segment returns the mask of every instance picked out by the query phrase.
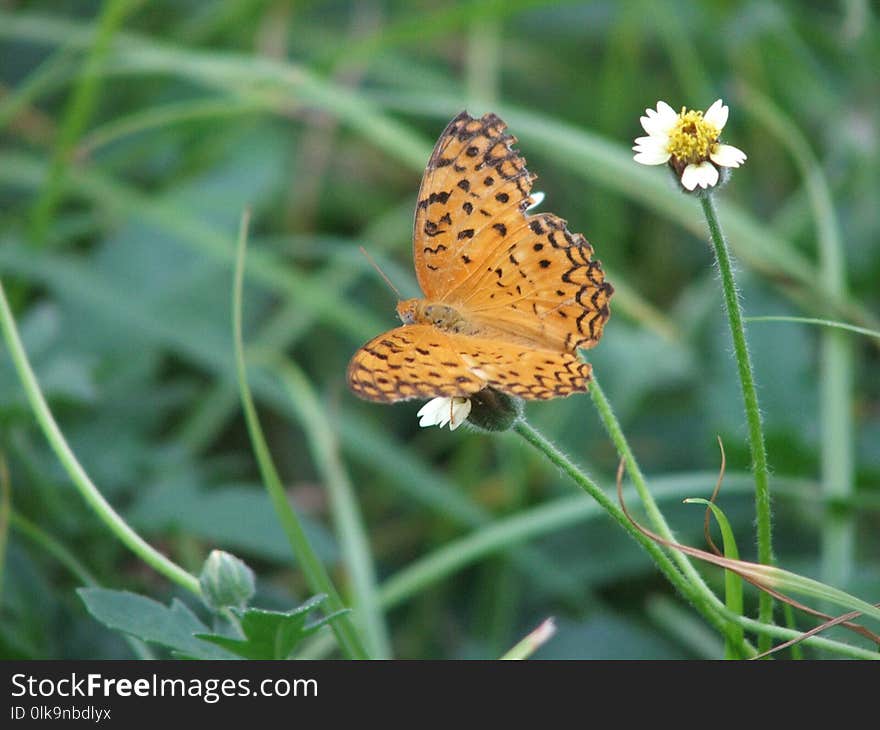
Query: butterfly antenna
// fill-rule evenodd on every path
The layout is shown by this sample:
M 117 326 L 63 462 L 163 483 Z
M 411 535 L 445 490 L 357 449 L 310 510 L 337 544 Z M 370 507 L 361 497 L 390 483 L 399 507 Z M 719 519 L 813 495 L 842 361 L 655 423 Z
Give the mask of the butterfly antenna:
M 362 245 L 358 247 L 360 251 L 396 295 L 399 300 L 403 298 L 399 290 L 394 285 L 390 279 L 382 270 Z

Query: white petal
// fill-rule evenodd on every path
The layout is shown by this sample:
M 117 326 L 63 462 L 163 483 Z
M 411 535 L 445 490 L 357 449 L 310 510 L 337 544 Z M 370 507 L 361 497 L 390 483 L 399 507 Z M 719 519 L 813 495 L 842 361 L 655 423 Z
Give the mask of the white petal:
M 741 150 L 731 145 L 721 144 L 710 154 L 710 159 L 718 165 L 731 168 L 739 167 L 747 158 L 746 154 Z
M 670 157 L 670 154 L 660 149 L 655 148 L 653 149 L 639 149 L 633 158 L 637 163 L 648 165 L 657 165 L 662 164 L 668 161 Z
M 664 140 L 656 136 L 643 136 L 635 139 L 634 142 L 637 147 L 645 147 L 649 146 L 654 147 L 665 147 L 666 145 Z M 632 148 L 636 150 L 636 147 Z
M 709 161 L 705 161 L 698 164 L 689 164 L 684 170 L 681 179 L 682 186 L 689 190 L 694 190 L 698 185 L 704 189 L 708 187 L 713 186 L 718 182 L 719 175 L 717 169 Z
M 661 125 L 657 117 L 640 116 L 640 122 L 645 132 L 651 135 L 655 135 L 662 136 L 663 134 Z
M 663 142 L 665 145 L 665 139 L 678 120 L 678 115 L 669 105 L 662 101 L 657 102 L 657 110 L 651 109 L 646 109 L 646 116 L 640 117 L 640 121 L 644 129 L 649 135 L 663 138 Z
M 526 209 L 527 211 L 532 209 L 538 206 L 542 203 L 545 198 L 545 193 L 539 191 L 531 194 L 531 202 Z
M 678 113 L 668 104 L 664 101 L 660 100 L 656 106 L 658 115 L 668 119 L 669 118 L 673 118 L 677 119 Z
M 449 421 L 450 415 L 450 398 L 446 397 L 437 397 L 424 404 L 417 414 L 420 419 L 419 425 L 422 427 L 428 427 L 436 425 L 442 426 Z
M 728 118 L 729 108 L 723 104 L 722 99 L 717 99 L 704 114 L 704 120 L 714 126 L 720 132 L 725 125 Z
M 467 398 L 459 398 L 457 397 L 452 399 L 452 417 L 449 423 L 450 430 L 454 430 L 466 420 L 471 410 L 471 401 Z
M 660 152 L 664 152 L 667 146 L 665 143 L 661 143 L 656 137 L 640 137 L 635 140 L 635 143 L 632 149 L 637 152 L 649 152 L 653 151 Z

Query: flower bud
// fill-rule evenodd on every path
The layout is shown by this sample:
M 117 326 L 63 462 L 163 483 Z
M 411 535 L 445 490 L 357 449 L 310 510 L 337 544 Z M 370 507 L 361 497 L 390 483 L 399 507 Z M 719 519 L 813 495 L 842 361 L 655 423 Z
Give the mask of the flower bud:
M 215 610 L 227 608 L 244 608 L 255 593 L 254 573 L 245 563 L 236 557 L 222 550 L 212 550 L 203 566 L 199 579 L 204 601 L 210 607 Z
M 467 421 L 478 429 L 493 432 L 504 431 L 510 429 L 522 414 L 523 410 L 522 400 L 518 399 L 491 388 L 486 388 L 471 396 L 471 410 Z

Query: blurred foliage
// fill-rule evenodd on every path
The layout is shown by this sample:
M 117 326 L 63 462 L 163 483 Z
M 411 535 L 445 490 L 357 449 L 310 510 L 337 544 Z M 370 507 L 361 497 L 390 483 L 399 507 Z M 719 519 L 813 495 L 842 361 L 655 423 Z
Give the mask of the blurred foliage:
M 323 402 L 357 498 L 381 585 L 418 560 L 501 519 L 573 496 L 572 486 L 514 437 L 418 429 L 415 403 L 387 407 L 359 402 L 345 390 L 345 367 L 356 346 L 394 324 L 394 298 L 356 249 L 365 246 L 406 296 L 417 292 L 411 261 L 411 221 L 421 169 L 440 130 L 457 111 L 499 111 L 509 123 L 551 209 L 589 237 L 618 291 L 604 339 L 589 356 L 647 475 L 671 482 L 661 505 L 683 541 L 701 545 L 702 516 L 679 499 L 710 494 L 718 464 L 716 433 L 724 438 L 732 487 L 720 497 L 746 559 L 753 557 L 747 448 L 741 402 L 721 300 L 697 204 L 678 195 L 662 171 L 626 163 L 641 113 L 659 99 L 704 110 L 720 95 L 732 108 L 724 139 L 746 150 L 750 159 L 718 197 L 736 256 L 746 315 L 821 316 L 876 328 L 880 302 L 878 99 L 880 44 L 875 7 L 858 0 L 834 2 L 420 2 L 249 0 L 88 2 L 0 1 L 0 270 L 42 387 L 76 454 L 106 496 L 146 538 L 193 573 L 214 547 L 234 552 L 256 569 L 258 604 L 287 611 L 309 597 L 259 480 L 235 385 L 230 307 L 234 245 L 241 210 L 254 209 L 245 298 L 245 339 L 263 363 L 282 353 L 300 366 Z M 558 617 L 559 632 L 537 657 L 680 658 L 718 655 L 720 644 L 704 636 L 641 551 L 603 515 L 594 513 L 497 550 L 401 598 L 386 615 L 396 657 L 496 657 L 549 614 Z M 94 621 L 76 592 L 85 579 L 46 546 L 52 540 L 101 587 L 141 592 L 185 612 L 178 593 L 132 558 L 83 505 L 37 428 L 5 350 L 0 355 L 0 447 L 9 464 L 13 518 L 3 567 L 0 655 L 13 658 L 129 657 L 129 645 Z M 819 327 L 764 321 L 749 326 L 775 490 L 775 550 L 782 566 L 811 576 L 819 573 L 824 510 L 819 495 L 821 430 Z M 880 390 L 878 342 L 852 334 L 854 493 L 839 508 L 854 521 L 855 549 L 844 589 L 876 602 L 880 593 Z M 298 411 L 274 371 L 254 361 L 252 382 L 273 455 L 315 547 L 345 592 L 349 585 L 323 482 Z M 803 175 L 785 143 L 747 103 L 757 93 L 804 136 L 831 193 L 846 266 L 848 293 L 835 301 L 817 261 L 817 222 Z M 610 489 L 617 457 L 586 397 L 529 405 L 528 418 Z M 705 567 L 706 578 L 720 590 L 721 572 Z

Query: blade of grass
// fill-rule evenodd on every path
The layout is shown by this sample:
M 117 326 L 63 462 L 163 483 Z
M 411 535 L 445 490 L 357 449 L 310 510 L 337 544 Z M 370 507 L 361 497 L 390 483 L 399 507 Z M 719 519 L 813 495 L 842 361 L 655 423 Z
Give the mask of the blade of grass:
M 211 88 L 253 96 L 268 94 L 267 103 L 279 109 L 287 109 L 291 104 L 316 106 L 327 110 L 345 121 L 349 127 L 396 159 L 423 169 L 431 147 L 408 127 L 382 114 L 368 98 L 359 93 L 327 81 L 302 66 L 251 55 L 190 50 L 130 33 L 117 33 L 111 44 L 104 74 L 171 74 Z M 0 36 L 69 45 L 76 48 L 89 46 L 91 40 L 90 27 L 84 23 L 47 15 L 0 12 Z
M 467 28 L 467 40 L 465 60 L 466 96 L 469 101 L 469 107 L 492 109 L 496 103 L 499 84 L 499 74 L 501 43 L 501 31 L 498 16 L 479 16 L 471 19 Z
M 526 636 L 499 659 L 504 660 L 522 660 L 528 658 L 544 644 L 552 638 L 556 632 L 556 628 L 553 618 L 548 618 L 534 630 Z
M 72 150 L 90 118 L 97 101 L 99 87 L 102 79 L 98 72 L 104 62 L 113 38 L 126 17 L 142 0 L 107 0 L 104 5 L 95 30 L 93 42 L 84 62 L 70 99 L 63 114 L 53 154 L 47 182 L 33 206 L 32 213 L 32 236 L 38 245 L 44 244 L 54 211 L 59 201 L 64 188 L 62 179 L 69 164 Z
M 218 120 L 226 117 L 253 114 L 267 110 L 267 101 L 258 98 L 222 96 L 157 105 L 129 114 L 117 117 L 93 129 L 80 140 L 76 148 L 76 156 L 80 158 L 92 155 L 97 150 L 132 135 L 195 121 Z
M 413 44 L 421 46 L 431 37 L 465 28 L 475 21 L 493 20 L 497 21 L 506 16 L 544 6 L 558 4 L 558 0 L 470 0 L 448 6 L 438 5 L 436 10 L 427 14 L 423 12 L 414 12 L 392 24 L 387 25 L 374 35 L 344 47 L 333 47 L 318 59 L 319 64 L 328 66 L 338 62 L 339 58 L 360 59 L 374 57 L 397 45 Z
M 734 533 L 726 516 L 718 506 L 709 500 L 702 498 L 688 498 L 683 501 L 688 504 L 703 504 L 711 510 L 721 530 L 724 556 L 733 560 L 739 560 L 739 553 L 736 543 Z M 730 612 L 739 615 L 744 615 L 742 578 L 730 570 L 725 570 L 725 604 Z M 736 644 L 726 643 L 725 648 L 725 658 L 730 659 L 742 658 L 736 652 Z
M 290 503 L 273 462 L 258 418 L 249 387 L 242 338 L 241 312 L 245 256 L 249 215 L 245 213 L 242 217 L 237 250 L 233 292 L 232 316 L 236 367 L 245 417 L 253 448 L 266 489 L 279 520 L 311 590 L 316 594 L 327 594 L 326 608 L 329 613 L 343 611 L 345 607 L 323 564 L 313 550 L 296 513 Z M 347 613 L 343 613 L 331 625 L 342 650 L 349 659 L 369 659 L 359 636 Z
M 847 323 L 823 319 L 791 316 L 753 316 L 744 318 L 750 322 L 787 322 L 808 324 L 841 329 L 871 337 L 880 339 L 880 330 L 874 330 L 853 325 Z
M 361 621 L 366 644 L 371 657 L 377 659 L 392 659 L 391 646 L 381 606 L 377 598 L 376 575 L 370 544 L 350 479 L 339 455 L 336 431 L 324 407 L 304 373 L 291 361 L 283 361 L 273 366 L 288 393 L 290 406 L 298 412 L 300 423 L 304 426 L 314 460 L 328 491 L 336 529 L 336 535 L 342 549 L 343 559 L 352 577 L 355 617 Z

